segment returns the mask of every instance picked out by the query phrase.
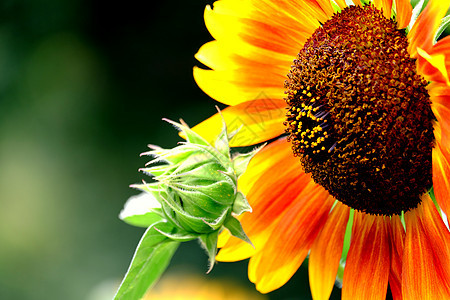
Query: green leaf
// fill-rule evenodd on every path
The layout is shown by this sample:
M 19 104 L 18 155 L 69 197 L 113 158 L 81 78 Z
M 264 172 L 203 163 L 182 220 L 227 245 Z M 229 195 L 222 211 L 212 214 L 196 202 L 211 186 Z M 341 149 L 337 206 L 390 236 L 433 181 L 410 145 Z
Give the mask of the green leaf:
M 254 246 L 251 241 L 248 237 L 243 229 L 241 224 L 240 221 L 233 217 L 231 217 L 226 220 L 224 227 L 228 229 L 232 235 L 246 242 L 252 246 L 253 248 Z
M 113 300 L 137 300 L 141 299 L 147 290 L 153 286 L 160 277 L 167 267 L 171 259 L 179 245 L 179 242 L 172 241 L 154 229 L 154 227 L 149 227 L 141 239 L 128 270 Z
M 202 247 L 205 249 L 208 255 L 209 259 L 209 268 L 207 272 L 208 273 L 211 271 L 215 263 L 215 257 L 217 253 L 217 244 L 219 231 L 218 230 L 211 233 L 202 235 L 199 238 L 201 242 Z

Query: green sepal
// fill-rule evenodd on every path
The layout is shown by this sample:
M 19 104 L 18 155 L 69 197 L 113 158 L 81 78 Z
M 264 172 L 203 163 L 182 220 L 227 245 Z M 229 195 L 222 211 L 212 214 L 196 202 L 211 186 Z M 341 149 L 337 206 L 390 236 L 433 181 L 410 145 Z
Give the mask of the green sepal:
M 238 154 L 233 157 L 233 167 L 238 178 L 244 173 L 251 159 L 261 150 L 264 145 L 261 147 L 259 147 L 248 153 L 242 154 Z
M 157 165 L 159 166 L 155 166 L 148 168 L 140 168 L 139 171 L 143 172 L 143 173 L 152 177 L 162 176 L 167 173 L 170 173 L 170 169 L 169 166 L 171 165 Z
M 252 209 L 245 196 L 240 192 L 239 191 L 236 195 L 236 197 L 233 206 L 233 210 L 232 210 L 236 215 L 240 215 L 245 212 L 252 212 Z
M 231 166 L 231 162 L 229 158 L 218 151 L 210 145 L 206 146 L 201 145 L 197 144 L 190 144 L 190 146 L 197 149 L 197 150 L 210 155 L 216 159 L 225 169 L 227 169 Z
M 225 209 L 222 213 L 218 218 L 211 222 L 207 221 L 206 219 L 202 219 L 204 223 L 208 225 L 211 229 L 216 230 L 220 228 L 224 223 L 226 218 L 228 217 L 229 211 L 228 209 Z
M 176 178 L 183 177 L 183 181 L 187 181 L 187 182 L 198 179 L 207 179 L 210 181 L 218 181 L 223 180 L 223 173 L 217 172 L 223 168 L 219 163 L 214 161 L 211 161 L 206 163 L 200 162 L 198 165 L 192 166 L 188 169 L 182 169 L 179 167 L 175 170 L 172 178 Z
M 160 194 L 163 200 L 172 207 L 177 210 L 182 210 L 186 216 L 194 216 L 198 219 L 205 217 L 209 217 L 214 220 L 217 216 L 217 213 L 213 214 L 209 213 L 208 209 L 213 210 L 222 206 L 218 203 L 212 204 L 208 202 L 212 200 L 208 195 L 204 195 L 203 193 L 199 192 L 180 189 L 176 187 L 168 186 L 165 191 Z M 200 215 L 196 213 L 201 213 Z
M 228 140 L 231 141 L 241 129 L 243 126 L 242 124 L 240 127 L 233 131 L 229 133 L 228 134 Z
M 176 219 L 179 224 L 183 228 L 187 231 L 195 232 L 200 233 L 206 233 L 211 231 L 211 227 L 206 224 L 202 218 L 196 217 L 189 214 L 185 212 L 181 206 L 174 200 L 170 194 L 166 192 L 159 193 L 161 198 L 164 202 L 162 204 L 163 208 L 166 212 L 166 214 L 169 214 L 170 208 L 175 213 Z
M 190 143 L 195 143 L 205 145 L 209 145 L 209 143 L 202 137 L 193 131 L 181 120 L 180 120 L 183 124 L 178 123 L 171 120 L 167 119 L 164 118 L 163 120 L 173 125 L 174 126 L 183 133 L 184 137 Z
M 232 235 L 246 242 L 252 246 L 253 248 L 254 246 L 247 235 L 246 234 L 239 220 L 231 216 L 224 222 L 224 227 L 229 230 Z
M 150 151 L 142 154 L 143 155 L 147 155 L 156 157 L 156 158 L 148 163 L 149 164 L 160 162 L 168 162 L 172 164 L 175 164 L 183 161 L 187 158 L 192 154 L 192 149 L 185 145 L 181 145 L 172 149 L 159 149 Z
M 175 188 L 176 193 L 180 195 L 183 200 L 183 210 L 187 213 L 196 216 L 203 216 L 206 218 L 213 219 L 217 218 L 218 214 L 225 208 L 230 205 L 218 202 L 214 198 L 199 191 L 190 190 L 186 190 Z
M 144 192 L 150 193 L 151 194 L 157 199 L 159 199 L 159 193 L 162 190 L 159 184 L 157 183 L 148 183 L 144 182 L 143 184 L 136 184 L 130 185 L 130 187 L 135 188 Z
M 147 229 L 140 241 L 138 245 L 128 270 L 113 300 L 138 300 L 142 298 L 147 290 L 155 284 L 167 267 L 171 259 L 179 245 L 179 242 L 172 241 L 160 233 L 152 226 Z
M 155 230 L 157 231 L 168 238 L 175 241 L 182 242 L 193 240 L 197 238 L 198 238 L 198 234 L 194 234 L 179 230 L 179 231 L 174 233 L 170 232 L 174 230 L 170 230 L 169 232 L 164 231 L 163 229 L 159 229 L 157 224 L 155 227 L 154 225 Z
M 174 172 L 177 168 L 178 164 L 163 164 L 154 166 L 151 167 L 138 169 L 141 171 L 145 173 L 145 174 L 155 178 L 159 177 L 163 177 Z
M 215 262 L 215 258 L 217 253 L 217 246 L 219 230 L 212 232 L 208 234 L 204 234 L 199 237 L 202 246 L 206 251 L 209 258 L 209 267 L 207 273 L 208 275 L 214 266 Z
M 449 26 L 450 22 L 450 15 L 446 15 L 441 21 L 441 23 L 438 29 L 437 30 L 433 40 L 433 43 L 436 43 L 440 36 L 446 29 Z
M 214 147 L 223 155 L 229 159 L 230 159 L 231 156 L 230 155 L 229 140 L 226 126 L 224 121 L 223 125 L 224 123 L 222 130 L 216 140 L 214 144 Z
M 212 212 L 216 211 L 217 212 L 216 208 L 219 207 L 228 206 L 233 203 L 234 197 L 236 190 L 234 183 L 223 180 L 222 181 L 209 184 L 201 185 L 172 184 L 170 186 L 182 197 L 183 201 L 191 201 L 196 205 L 204 207 L 204 210 Z M 213 209 L 212 211 L 207 207 L 212 204 Z

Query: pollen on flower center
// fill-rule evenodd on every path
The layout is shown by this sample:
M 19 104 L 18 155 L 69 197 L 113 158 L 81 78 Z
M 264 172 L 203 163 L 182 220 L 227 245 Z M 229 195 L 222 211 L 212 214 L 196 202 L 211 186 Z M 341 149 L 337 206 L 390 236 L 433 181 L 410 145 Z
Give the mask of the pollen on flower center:
M 337 199 L 352 208 L 372 214 L 391 215 L 417 207 L 420 202 L 420 197 L 431 185 L 431 156 L 434 140 L 432 123 L 434 119 L 426 86 L 427 82 L 416 72 L 415 61 L 411 59 L 407 50 L 408 43 L 404 31 L 398 30 L 394 21 L 385 18 L 381 12 L 372 6 L 351 6 L 336 14 L 313 33 L 299 53 L 285 83 L 288 108 L 285 124 L 294 155 L 299 157 L 305 171 L 311 174 L 314 181 L 324 187 Z

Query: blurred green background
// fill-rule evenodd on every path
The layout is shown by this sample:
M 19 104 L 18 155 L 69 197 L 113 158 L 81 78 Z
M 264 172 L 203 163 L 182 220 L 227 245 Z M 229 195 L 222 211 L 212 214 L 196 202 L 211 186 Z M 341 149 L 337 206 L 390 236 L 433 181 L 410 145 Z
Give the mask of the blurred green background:
M 197 64 L 193 56 L 200 46 L 211 39 L 203 24 L 203 10 L 208 1 L 139 1 L 65 0 L 3 0 L 0 5 L 0 129 L 0 299 L 41 300 L 63 299 L 70 300 L 99 300 L 112 295 L 126 270 L 143 230 L 126 225 L 117 217 L 126 199 L 137 192 L 127 187 L 145 177 L 137 171 L 148 159 L 139 157 L 149 143 L 171 148 L 180 139 L 173 128 L 160 120 L 164 117 L 176 120 L 182 117 L 188 124 L 194 125 L 215 112 L 214 103 L 196 85 L 192 76 L 192 67 Z M 253 285 L 248 282 L 246 271 L 247 263 L 221 263 L 207 276 L 207 257 L 195 242 L 181 247 L 168 272 L 188 271 L 205 277 L 231 278 L 253 289 Z M 269 296 L 273 299 L 310 299 L 306 267 L 302 268 L 288 284 Z

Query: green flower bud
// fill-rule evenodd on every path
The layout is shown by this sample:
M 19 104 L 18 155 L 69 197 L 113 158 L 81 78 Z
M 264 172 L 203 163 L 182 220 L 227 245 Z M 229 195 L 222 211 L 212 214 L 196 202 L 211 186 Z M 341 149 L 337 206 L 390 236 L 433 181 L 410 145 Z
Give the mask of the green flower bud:
M 186 125 L 166 120 L 181 131 L 186 140 L 173 149 L 164 149 L 150 144 L 150 151 L 142 154 L 155 157 L 141 170 L 154 178 L 155 182 L 132 186 L 151 194 L 161 204 L 158 210 L 167 222 L 174 225 L 167 230 L 155 226 L 156 230 L 173 240 L 183 241 L 196 238 L 200 238 L 210 257 L 212 263 L 216 253 L 218 233 L 226 227 L 234 235 L 250 243 L 240 223 L 235 217 L 245 212 L 250 212 L 251 208 L 243 194 L 238 191 L 237 182 L 239 177 L 245 170 L 249 162 L 259 149 L 246 154 L 240 154 L 230 155 L 229 141 L 236 132 L 228 134 L 225 125 L 213 146 Z

